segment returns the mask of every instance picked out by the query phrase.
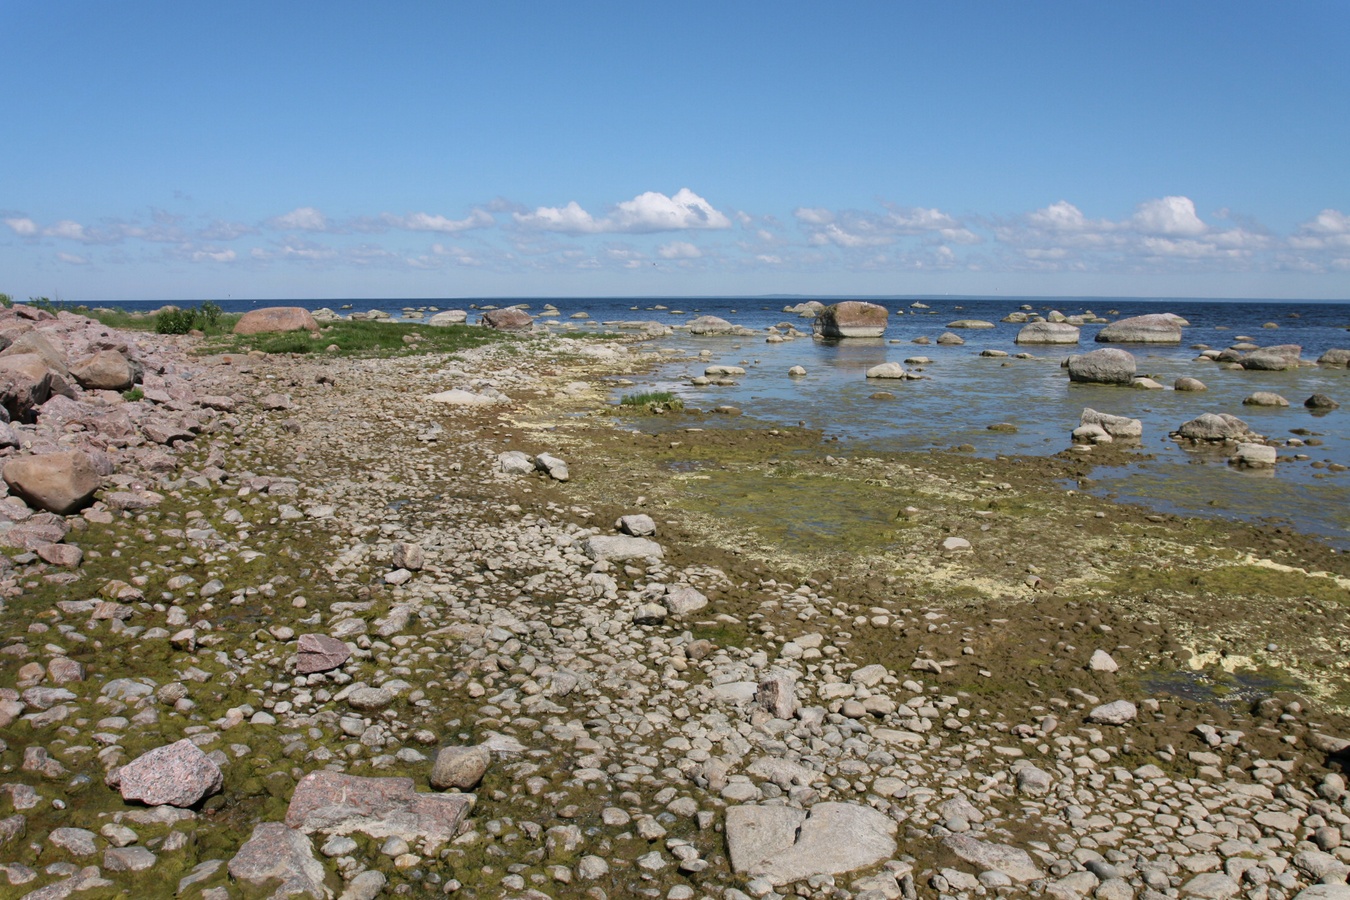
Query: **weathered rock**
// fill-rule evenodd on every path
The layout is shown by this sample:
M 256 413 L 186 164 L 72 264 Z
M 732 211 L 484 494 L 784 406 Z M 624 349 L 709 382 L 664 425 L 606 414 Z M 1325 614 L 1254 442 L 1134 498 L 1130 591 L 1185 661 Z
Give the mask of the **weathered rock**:
M 718 316 L 704 315 L 691 320 L 687 326 L 691 334 L 698 335 L 719 335 L 738 334 L 746 330 Z
M 326 872 L 321 862 L 315 857 L 312 842 L 308 835 L 281 823 L 268 822 L 255 825 L 250 838 L 227 865 L 231 878 L 257 888 L 276 887 L 272 896 L 281 897 L 300 895 L 326 900 L 335 894 L 325 883 Z
M 1142 424 L 1141 420 L 1099 412 L 1090 408 L 1085 408 L 1080 417 L 1080 425 L 1097 425 L 1114 438 L 1131 439 L 1142 437 Z
M 464 310 L 444 310 L 433 315 L 427 320 L 427 324 L 436 327 L 445 327 L 464 324 L 467 322 L 468 313 Z
M 1182 338 L 1180 319 L 1170 314 L 1149 314 L 1122 319 L 1103 328 L 1096 336 L 1096 342 L 1125 343 L 1179 343 Z
M 1109 653 L 1101 649 L 1097 649 L 1093 653 L 1089 661 L 1088 668 L 1092 671 L 1110 673 L 1118 672 L 1119 666 Z
M 569 480 L 570 474 L 568 466 L 562 459 L 547 453 L 540 453 L 535 458 L 535 467 L 548 475 L 554 480 L 564 482 Z
M 947 323 L 946 328 L 981 330 L 997 328 L 995 323 L 984 320 L 972 319 L 961 319 Z
M 320 327 L 308 310 L 298 307 L 272 307 L 249 311 L 243 315 L 233 328 L 233 333 L 240 335 L 249 335 L 263 333 L 301 331 L 317 332 Z
M 1243 401 L 1243 405 L 1273 407 L 1288 407 L 1289 403 L 1287 399 L 1275 393 L 1262 391 L 1256 392 L 1246 397 Z
M 776 718 L 785 720 L 792 718 L 797 708 L 796 691 L 796 680 L 790 673 L 780 670 L 771 673 L 769 677 L 760 682 L 757 688 L 755 698 L 758 705 Z
M 1114 384 L 1127 385 L 1132 384 L 1136 371 L 1136 361 L 1131 353 L 1111 347 L 1069 357 L 1067 368 L 1071 381 L 1082 383 Z
M 678 616 L 687 615 L 702 609 L 708 605 L 708 597 L 694 587 L 687 586 L 675 586 L 668 589 L 662 598 L 662 602 L 671 615 Z
M 1276 448 L 1262 444 L 1252 443 L 1239 443 L 1235 449 L 1235 454 L 1230 461 L 1234 465 L 1246 468 L 1270 468 L 1276 465 L 1278 457 Z
M 936 339 L 937 345 L 952 346 L 959 346 L 965 343 L 964 339 L 957 335 L 950 332 L 945 332 Z
M 69 384 L 51 364 L 37 353 L 11 355 L 0 355 L 0 403 L 12 421 L 30 422 L 34 419 L 37 409 L 54 394 L 70 393 Z
M 1345 367 L 1350 366 L 1350 349 L 1333 348 L 1327 350 L 1318 358 L 1317 363 L 1323 366 Z
M 650 602 L 639 605 L 633 614 L 632 619 L 635 624 L 642 625 L 655 625 L 663 623 L 669 614 L 667 607 L 660 603 Z
M 87 390 L 104 390 L 121 391 L 126 390 L 133 385 L 138 374 L 135 366 L 122 354 L 113 350 L 102 350 L 72 366 L 70 370 L 72 375 L 81 386 Z
M 96 835 L 92 832 L 85 829 L 72 827 L 57 827 L 48 836 L 48 842 L 73 856 L 80 857 L 91 856 L 97 852 Z
M 1255 350 L 1243 356 L 1239 362 L 1243 369 L 1263 371 L 1281 371 L 1298 368 L 1300 364 L 1301 346 L 1288 344 L 1268 347 Z
M 616 528 L 626 534 L 632 536 L 647 536 L 654 535 L 656 531 L 656 525 L 649 515 L 641 514 L 632 514 L 620 517 L 616 523 Z
M 1176 379 L 1174 383 L 1174 390 L 1184 392 L 1199 392 L 1207 390 L 1207 386 L 1201 381 L 1192 377 L 1184 376 Z
M 360 687 L 350 692 L 346 698 L 348 704 L 354 709 L 362 711 L 378 711 L 390 707 L 396 698 L 393 692 L 382 687 Z
M 1303 404 L 1307 409 L 1322 410 L 1329 410 L 1338 408 L 1340 404 L 1332 398 L 1325 394 L 1321 393 L 1315 393 L 1306 399 Z
M 1185 439 L 1197 441 L 1213 441 L 1236 440 L 1253 434 L 1248 425 L 1240 419 L 1229 414 L 1220 414 L 1206 413 L 1182 424 L 1175 433 Z
M 1069 324 L 1046 321 L 1030 323 L 1021 328 L 1014 342 L 1020 344 L 1075 344 L 1079 342 L 1080 336 L 1079 328 Z
M 368 778 L 321 770 L 306 775 L 296 786 L 285 817 L 286 824 L 308 834 L 316 832 L 344 835 L 359 832 L 374 838 L 400 837 L 409 841 L 427 841 L 436 846 L 453 838 L 476 799 L 470 794 L 417 793 L 411 778 Z
M 394 544 L 391 561 L 394 566 L 400 568 L 405 568 L 412 571 L 419 571 L 425 566 L 425 552 L 421 545 L 416 543 L 400 541 Z
M 500 469 L 504 474 L 513 475 L 527 475 L 535 471 L 535 461 L 530 455 L 522 451 L 512 450 L 503 452 L 498 455 L 498 464 Z
M 728 808 L 726 815 L 727 844 L 732 867 L 738 873 L 761 877 L 778 886 L 804 880 L 814 875 L 837 875 L 876 864 L 895 852 L 896 823 L 887 816 L 869 807 L 848 803 L 827 802 L 815 804 L 809 812 L 785 807 L 740 805 Z
M 1087 719 L 1090 723 L 1113 725 L 1123 725 L 1135 719 L 1138 711 L 1136 705 L 1124 699 L 1094 707 L 1089 713 Z
M 1017 883 L 1025 883 L 1041 878 L 1043 874 L 1026 851 L 1014 847 L 985 841 L 963 834 L 954 834 L 943 838 L 942 845 L 962 860 L 978 867 L 983 871 L 991 870 L 1001 872 Z
M 597 561 L 602 560 L 620 562 L 631 559 L 660 558 L 664 557 L 664 551 L 660 544 L 648 539 L 628 536 L 610 536 L 598 535 L 587 537 L 582 543 L 583 552 L 591 559 Z
M 135 872 L 148 870 L 156 864 L 158 858 L 148 849 L 139 845 L 109 848 L 104 852 L 103 862 L 104 868 L 111 872 Z
M 492 329 L 509 332 L 522 332 L 532 330 L 535 321 L 529 314 L 522 310 L 514 308 L 504 308 L 484 312 L 481 317 L 481 324 Z
M 223 785 L 223 776 L 220 769 L 190 740 L 184 739 L 149 751 L 116 770 L 116 786 L 124 800 L 137 800 L 153 806 L 168 805 L 186 808 L 194 806 L 206 797 L 219 791 Z
M 872 367 L 866 370 L 865 377 L 871 379 L 902 379 L 906 376 L 906 371 L 900 363 L 892 362 L 887 362 Z
M 889 313 L 885 307 L 876 304 L 859 301 L 844 301 L 829 306 L 822 310 L 816 320 L 815 327 L 822 336 L 828 338 L 877 338 L 883 335 L 888 321 Z
M 430 785 L 439 790 L 454 788 L 461 791 L 471 791 L 481 782 L 491 762 L 491 754 L 484 746 L 459 747 L 443 747 L 437 754 L 429 778 Z
M 323 634 L 304 634 L 299 637 L 297 644 L 298 652 L 296 670 L 298 674 L 305 675 L 329 671 L 341 667 L 351 656 L 350 648 L 344 642 Z
M 77 511 L 89 503 L 100 486 L 102 479 L 90 456 L 79 449 L 19 457 L 6 463 L 3 468 L 3 477 L 9 488 L 35 508 L 63 515 Z

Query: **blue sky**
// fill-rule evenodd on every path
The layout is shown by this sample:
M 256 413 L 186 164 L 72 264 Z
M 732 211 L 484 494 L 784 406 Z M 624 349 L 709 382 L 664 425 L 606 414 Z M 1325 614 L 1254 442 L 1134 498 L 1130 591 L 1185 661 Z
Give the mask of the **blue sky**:
M 1110 295 L 1350 299 L 1350 5 L 1343 2 L 917 3 L 719 3 L 143 2 L 0 0 L 0 41 L 6 62 L 0 116 L 0 292 L 72 300 L 766 294 L 915 294 Z

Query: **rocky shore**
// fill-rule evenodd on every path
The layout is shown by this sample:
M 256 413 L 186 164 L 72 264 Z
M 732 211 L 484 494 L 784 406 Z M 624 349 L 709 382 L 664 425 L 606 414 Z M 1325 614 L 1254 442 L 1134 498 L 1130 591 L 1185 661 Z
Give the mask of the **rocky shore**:
M 7 368 L 4 473 L 11 495 L 0 503 L 0 895 L 19 897 L 654 897 L 1046 897 L 1108 900 L 1350 898 L 1350 802 L 1342 767 L 1348 747 L 1345 602 L 1349 585 L 1342 557 L 1288 532 L 1181 520 L 1096 500 L 1063 484 L 1091 477 L 1081 453 L 1034 462 L 832 453 L 810 431 L 709 430 L 695 413 L 675 432 L 614 415 L 602 379 L 638 372 L 656 357 L 643 341 L 541 336 L 443 356 L 360 359 L 193 353 L 194 339 L 114 332 L 78 316 L 6 311 L 0 330 L 31 359 Z M 837 544 L 793 542 L 793 519 L 830 513 L 840 521 Z M 127 386 L 80 378 L 106 352 L 127 362 Z

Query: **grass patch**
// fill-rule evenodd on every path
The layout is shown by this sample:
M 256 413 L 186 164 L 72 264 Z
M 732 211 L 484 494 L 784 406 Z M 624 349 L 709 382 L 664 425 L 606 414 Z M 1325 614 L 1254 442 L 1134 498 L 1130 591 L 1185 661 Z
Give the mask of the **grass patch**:
M 684 402 L 669 391 L 648 391 L 624 396 L 620 401 L 620 408 L 631 411 L 643 411 L 656 414 L 672 411 L 680 411 L 684 409 Z
M 519 338 L 486 328 L 464 325 L 438 326 L 372 321 L 337 321 L 323 326 L 316 335 L 303 331 L 249 335 L 222 335 L 221 339 L 208 342 L 203 349 L 207 352 L 243 352 L 254 350 L 272 354 L 323 354 L 358 357 L 408 356 L 435 353 L 451 353 L 495 343 L 509 343 Z

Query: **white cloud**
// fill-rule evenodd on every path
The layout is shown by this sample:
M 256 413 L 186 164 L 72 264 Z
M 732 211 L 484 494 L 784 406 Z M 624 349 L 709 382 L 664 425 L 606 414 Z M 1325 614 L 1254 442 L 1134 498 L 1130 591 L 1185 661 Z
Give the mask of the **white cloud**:
M 412 213 L 402 216 L 385 213 L 380 216 L 380 221 L 389 227 L 412 231 L 422 231 L 452 233 L 491 226 L 496 223 L 491 214 L 480 208 L 475 208 L 467 218 L 457 220 L 453 220 L 441 215 L 436 215 L 423 212 Z
M 63 252 L 58 252 L 57 257 L 59 260 L 68 264 L 77 265 L 85 265 L 89 264 L 89 260 L 84 257 Z
M 79 241 L 84 241 L 88 239 L 84 227 L 79 223 L 69 220 L 62 220 L 43 230 L 43 233 L 48 236 Z
M 1026 218 L 1034 227 L 1050 231 L 1069 232 L 1079 232 L 1093 229 L 1100 226 L 1091 225 L 1081 211 L 1071 203 L 1061 200 L 1047 207 L 1029 214 Z
M 610 233 L 650 233 L 698 229 L 723 229 L 731 227 L 730 219 L 688 188 L 683 188 L 672 197 L 656 192 L 646 192 L 630 200 L 619 203 L 610 215 L 598 220 L 573 200 L 564 207 L 540 207 L 531 213 L 513 213 L 514 220 L 522 226 L 540 230 L 579 234 Z
M 192 252 L 190 259 L 194 262 L 206 262 L 223 263 L 236 261 L 237 255 L 236 251 L 229 249 L 216 251 L 200 250 Z
M 809 225 L 824 225 L 828 224 L 834 220 L 834 214 L 827 209 L 821 208 L 810 208 L 802 207 L 794 210 L 794 216 L 800 221 Z
M 1138 231 L 1151 234 L 1173 236 L 1195 236 L 1203 234 L 1208 230 L 1208 226 L 1198 218 L 1193 201 L 1183 196 L 1169 196 L 1158 199 L 1149 200 L 1139 205 L 1130 222 Z
M 32 219 L 24 217 L 5 218 L 5 224 L 16 234 L 23 237 L 29 237 L 36 236 L 39 230 L 37 225 Z
M 323 232 L 329 230 L 329 224 L 324 214 L 314 207 L 300 207 L 286 214 L 272 218 L 267 222 L 271 227 L 282 230 Z
M 696 259 L 703 256 L 702 251 L 692 243 L 676 241 L 660 246 L 657 251 L 660 256 L 665 259 Z
M 867 234 L 850 231 L 834 223 L 830 223 L 814 236 L 813 243 L 822 244 L 828 242 L 841 247 L 850 248 L 885 245 L 893 242 L 893 237 L 883 234 Z

